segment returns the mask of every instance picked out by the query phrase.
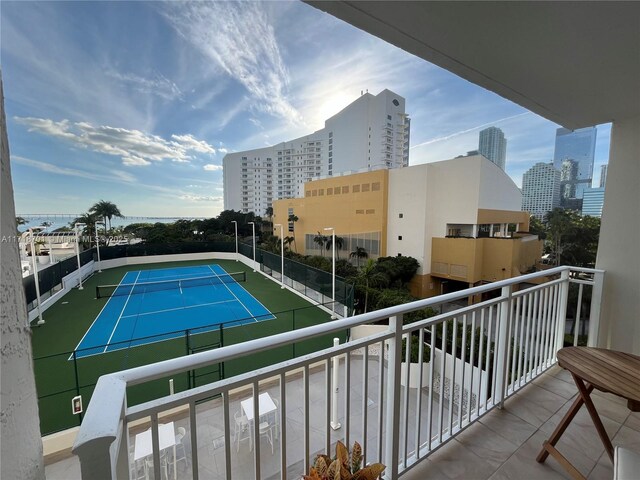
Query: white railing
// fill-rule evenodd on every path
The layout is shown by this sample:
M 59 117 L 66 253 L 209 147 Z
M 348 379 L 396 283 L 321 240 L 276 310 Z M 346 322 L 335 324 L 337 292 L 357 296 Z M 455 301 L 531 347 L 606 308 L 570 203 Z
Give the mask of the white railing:
M 556 351 L 563 346 L 570 283 L 578 284 L 577 317 L 574 328 L 577 343 L 584 284 L 592 287 L 588 345 L 597 344 L 603 271 L 559 266 L 557 268 L 260 339 L 107 375 L 100 377 L 73 449 L 80 458 L 83 478 L 195 478 L 297 478 L 311 466 L 316 453 L 327 453 L 338 439 L 348 444 L 357 439 L 362 446 L 365 463 L 380 461 L 386 465 L 385 478 L 397 479 L 429 454 L 556 363 Z M 324 335 L 379 321 L 388 322 L 388 328 L 381 332 L 292 360 L 134 406 L 127 406 L 126 391 L 129 387 Z M 159 423 L 171 420 L 185 425 L 190 452 L 183 468 L 176 465 L 176 449 L 160 450 Z M 256 422 L 236 422 L 233 411 L 243 412 L 238 399 L 252 397 L 253 411 L 259 411 L 259 394 L 267 392 L 278 401 L 276 411 Z M 135 431 L 151 427 L 152 456 L 141 463 L 133 460 Z M 402 372 L 402 339 L 417 337 L 418 363 Z M 439 307 L 441 314 L 409 323 L 402 319 L 427 307 Z M 452 309 L 450 301 L 473 299 L 477 302 Z M 418 368 L 417 388 L 409 388 L 411 371 Z M 413 341 L 405 341 L 405 356 L 411 358 Z M 273 456 L 264 453 L 263 436 L 271 446 Z M 250 450 L 240 444 L 242 434 L 247 434 Z M 338 385 L 331 382 L 334 367 L 338 373 Z M 331 418 L 336 400 L 340 418 Z

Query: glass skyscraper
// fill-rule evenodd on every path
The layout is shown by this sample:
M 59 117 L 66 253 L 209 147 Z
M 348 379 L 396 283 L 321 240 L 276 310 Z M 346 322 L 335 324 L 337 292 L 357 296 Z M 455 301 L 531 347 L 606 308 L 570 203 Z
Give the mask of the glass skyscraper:
M 590 188 L 592 183 L 596 136 L 597 132 L 596 127 L 588 127 L 573 131 L 563 128 L 557 129 L 556 135 L 554 157 L 554 167 L 562 172 L 563 162 L 567 160 L 571 160 L 577 163 L 577 169 L 575 174 L 575 178 L 571 180 L 572 184 L 569 188 L 577 199 L 582 199 L 585 189 Z
M 479 147 L 477 151 L 505 171 L 506 155 L 506 149 L 507 141 L 502 130 L 496 127 L 490 127 L 479 132 Z

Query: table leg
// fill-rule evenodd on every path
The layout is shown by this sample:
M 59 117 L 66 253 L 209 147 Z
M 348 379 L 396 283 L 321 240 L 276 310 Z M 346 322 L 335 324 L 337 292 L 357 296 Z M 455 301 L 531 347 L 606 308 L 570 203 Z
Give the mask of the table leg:
M 585 387 L 584 381 L 572 373 L 572 375 L 577 386 L 580 394 L 590 415 L 595 427 L 609 457 L 613 464 L 613 447 L 606 431 L 591 399 L 590 394 L 593 388 L 590 384 L 589 387 L 591 388 Z
M 557 442 L 563 434 L 581 407 L 584 402 L 582 395 L 579 395 L 552 434 L 548 441 L 544 442 L 543 447 L 536 459 L 539 463 L 543 463 L 550 453 L 554 453 L 558 451 L 554 448 Z M 587 388 L 588 394 L 593 390 L 593 386 L 589 385 Z

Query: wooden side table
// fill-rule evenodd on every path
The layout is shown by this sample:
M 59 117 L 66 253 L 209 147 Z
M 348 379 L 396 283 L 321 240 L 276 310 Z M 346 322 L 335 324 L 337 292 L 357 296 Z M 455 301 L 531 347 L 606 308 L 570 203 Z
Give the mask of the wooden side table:
M 608 455 L 613 463 L 613 447 L 600 418 L 590 397 L 591 392 L 595 389 L 622 397 L 628 401 L 627 405 L 630 410 L 635 412 L 640 411 L 640 356 L 610 350 L 587 347 L 566 347 L 557 352 L 558 365 L 570 372 L 577 387 L 579 393 L 578 397 L 548 440 L 543 443 L 543 447 L 536 460 L 542 464 L 550 453 L 568 472 L 573 478 L 580 479 L 586 478 L 554 447 L 583 404 L 585 405 Z

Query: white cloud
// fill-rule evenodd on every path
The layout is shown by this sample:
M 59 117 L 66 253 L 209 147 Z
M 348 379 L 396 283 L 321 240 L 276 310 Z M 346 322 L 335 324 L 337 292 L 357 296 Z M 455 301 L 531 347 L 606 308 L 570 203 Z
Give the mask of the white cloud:
M 35 168 L 45 172 L 60 175 L 78 177 L 93 180 L 105 181 L 121 183 L 121 182 L 132 183 L 136 181 L 135 177 L 127 172 L 121 171 L 111 171 L 111 174 L 97 173 L 90 172 L 83 170 L 59 166 L 49 163 L 31 159 L 25 157 L 14 155 L 12 161 Z
M 25 117 L 15 117 L 16 122 L 27 126 L 29 131 L 34 131 L 49 136 L 66 140 L 77 147 L 84 148 L 100 153 L 120 157 L 125 166 L 146 166 L 154 162 L 169 160 L 176 162 L 187 162 L 192 158 L 188 153 L 192 151 L 199 153 L 214 153 L 215 149 L 205 141 L 201 141 L 188 134 L 172 136 L 173 141 L 168 141 L 158 136 L 146 134 L 138 130 L 132 130 L 107 126 L 95 126 L 86 122 L 70 123 L 67 119 L 58 122 L 48 119 Z
M 220 171 L 223 169 L 222 165 L 209 164 L 205 164 L 203 168 L 207 171 Z
M 218 202 L 222 200 L 221 197 L 208 196 L 194 195 L 184 194 L 186 195 L 181 195 L 179 198 L 183 200 L 194 202 Z
M 223 148 L 218 148 L 218 151 L 221 153 L 225 154 L 229 152 L 230 151 L 226 148 L 222 147 Z
M 167 9 L 163 12 L 166 19 L 173 28 L 204 55 L 214 61 L 231 77 L 243 85 L 257 103 L 253 105 L 259 110 L 287 120 L 291 123 L 302 123 L 302 118 L 286 97 L 289 80 L 289 73 L 283 61 L 272 24 L 260 2 L 192 2 L 190 3 L 168 4 Z
M 132 73 L 121 73 L 114 70 L 107 70 L 106 75 L 128 85 L 138 92 L 146 94 L 151 94 L 167 100 L 183 99 L 183 95 L 181 91 L 175 83 L 171 81 L 161 74 L 157 73 L 151 78 L 142 77 Z
M 181 135 L 177 135 L 173 134 L 171 138 L 177 143 L 182 146 L 190 150 L 193 150 L 200 153 L 208 153 L 215 154 L 215 149 L 205 141 L 201 141 L 194 138 L 191 134 Z

